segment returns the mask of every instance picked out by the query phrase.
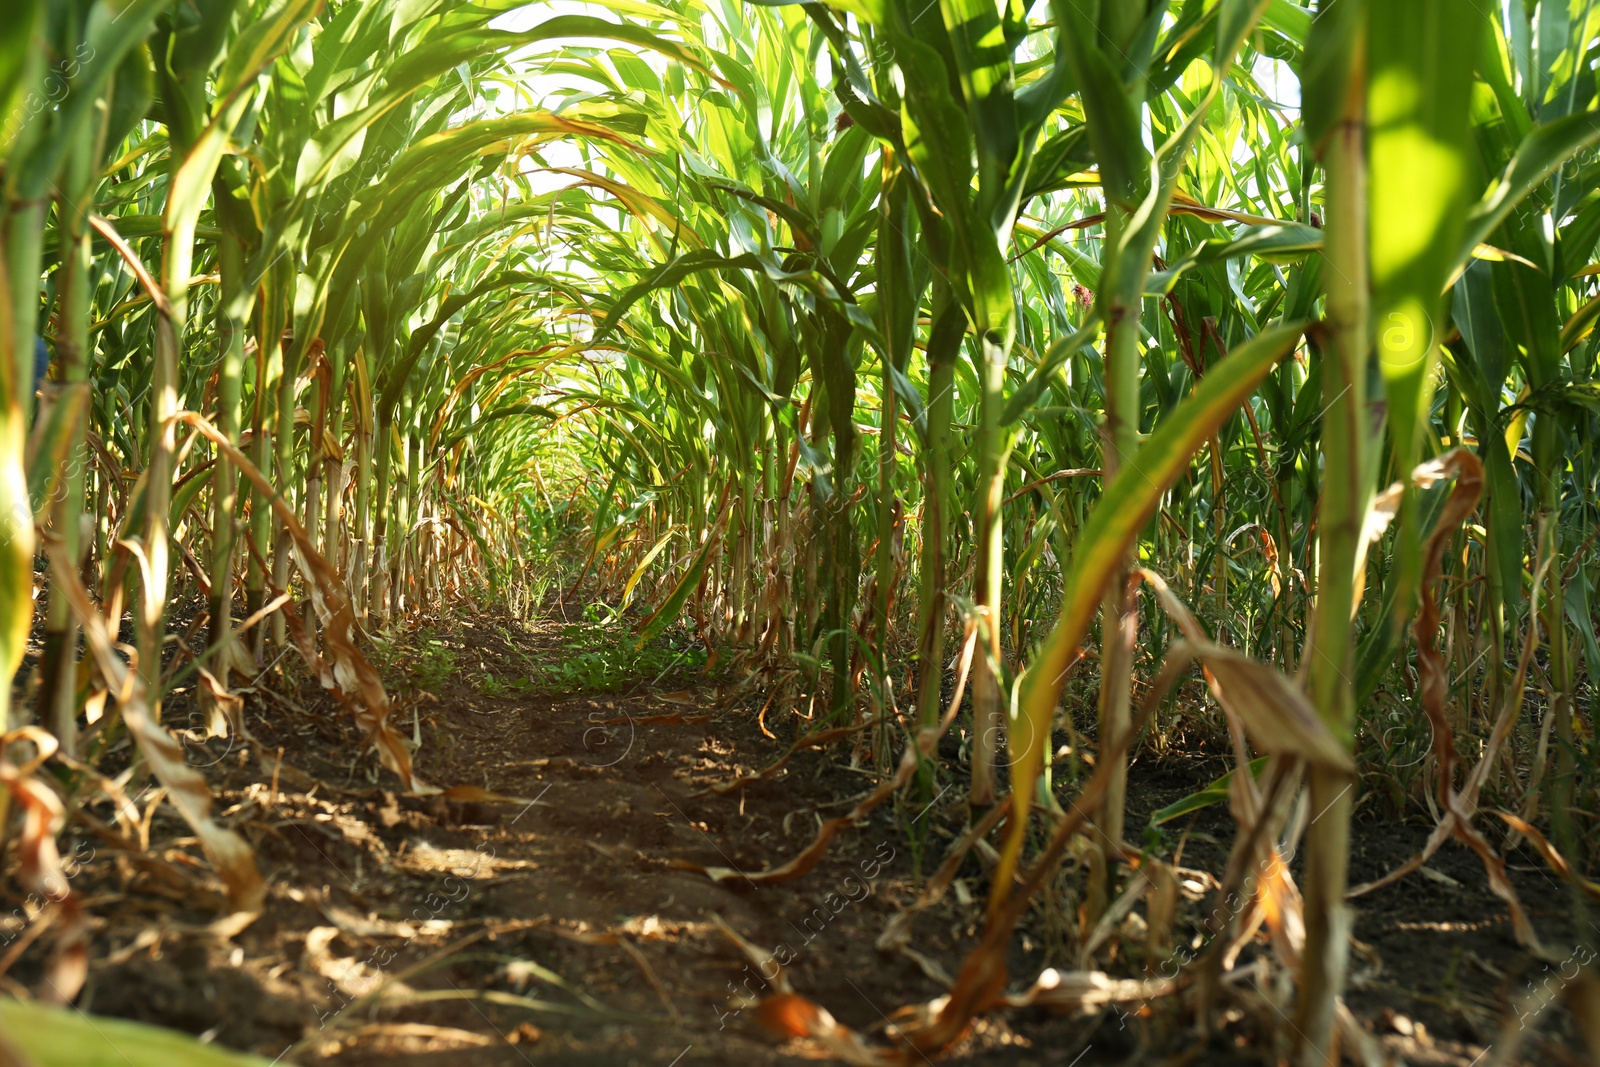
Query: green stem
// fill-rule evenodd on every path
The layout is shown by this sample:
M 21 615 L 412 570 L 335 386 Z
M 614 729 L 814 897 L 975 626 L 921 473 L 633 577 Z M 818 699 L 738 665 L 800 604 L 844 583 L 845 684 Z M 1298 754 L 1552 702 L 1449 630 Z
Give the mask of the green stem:
M 55 403 L 72 406 L 62 475 L 52 507 L 52 525 L 68 558 L 82 560 L 81 520 L 85 490 L 87 407 L 92 256 L 86 212 L 63 199 L 60 206 L 62 267 L 58 291 L 58 327 L 55 356 L 62 380 Z M 51 582 L 47 612 L 45 646 L 41 664 L 40 717 L 69 755 L 75 751 L 77 626 L 67 598 L 56 582 Z M 67 188 L 79 191 L 76 203 L 89 202 L 95 137 L 86 123 L 69 158 Z
M 238 443 L 240 426 L 244 360 L 245 321 L 252 296 L 241 284 L 244 265 L 244 247 L 228 233 L 218 243 L 220 285 L 216 324 L 220 357 L 216 414 L 218 428 L 231 442 Z M 233 566 L 237 553 L 238 519 L 238 477 L 233 465 L 226 456 L 218 453 L 212 484 L 213 556 L 211 562 L 211 607 L 210 646 L 219 648 L 229 640 L 232 627 Z
M 1113 287 L 1103 300 L 1105 329 L 1105 422 L 1102 445 L 1102 479 L 1107 488 L 1131 460 L 1138 444 L 1139 416 L 1139 348 L 1144 266 L 1137 270 L 1108 271 Z M 1127 562 L 1125 558 L 1103 593 L 1101 604 L 1101 683 L 1098 708 L 1100 738 L 1107 739 L 1123 737 L 1130 725 L 1131 665 L 1127 646 L 1121 635 Z M 1127 768 L 1126 753 L 1119 755 L 1110 776 L 1099 822 L 1103 835 L 1099 844 L 1113 848 L 1121 841 L 1125 820 Z M 1120 247 L 1130 223 L 1127 207 L 1111 200 L 1107 213 L 1107 247 Z M 1109 879 L 1115 865 L 1106 862 L 1102 868 Z
M 1334 736 L 1350 744 L 1355 710 L 1353 616 L 1364 518 L 1371 493 L 1368 465 L 1367 384 L 1369 302 L 1366 197 L 1364 64 L 1359 43 L 1341 118 L 1331 132 L 1325 152 L 1327 224 L 1325 231 L 1327 347 L 1323 357 L 1322 486 L 1319 508 L 1317 596 L 1308 670 L 1317 712 Z M 1315 815 L 1307 830 L 1305 917 L 1307 927 L 1296 1028 L 1302 1036 L 1302 1063 L 1319 1067 L 1329 1060 L 1336 1002 L 1344 982 L 1350 920 L 1345 902 L 1353 785 L 1344 775 L 1315 766 L 1310 773 L 1310 806 Z
M 972 669 L 973 727 L 970 802 L 976 808 L 991 807 L 995 800 L 995 761 L 1004 726 L 1000 677 L 1003 672 L 1002 632 L 1003 548 L 1002 504 L 1009 436 L 1001 425 L 1006 365 L 1015 319 L 1008 316 L 1000 328 L 987 330 L 980 338 L 980 421 L 977 444 L 978 474 L 975 489 L 974 513 L 978 516 L 976 575 L 974 596 L 979 616 L 979 643 Z
M 930 399 L 927 408 L 927 445 L 923 455 L 924 497 L 922 516 L 922 549 L 919 578 L 918 717 L 923 728 L 935 728 L 941 716 L 945 625 L 948 608 L 945 585 L 947 565 L 951 464 L 949 439 L 952 416 L 956 357 L 965 331 L 965 320 L 960 307 L 936 294 L 934 322 L 927 348 Z

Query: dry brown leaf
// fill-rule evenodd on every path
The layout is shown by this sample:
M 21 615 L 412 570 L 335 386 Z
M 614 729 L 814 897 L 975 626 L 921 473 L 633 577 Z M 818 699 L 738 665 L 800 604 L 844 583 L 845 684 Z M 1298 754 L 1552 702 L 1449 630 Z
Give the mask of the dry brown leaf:
M 668 866 L 701 872 L 719 883 L 741 879 L 753 885 L 780 882 L 803 876 L 820 862 L 834 836 L 863 817 L 891 796 L 909 780 L 919 764 L 919 760 L 932 755 L 939 740 L 952 723 L 959 710 L 975 646 L 976 625 L 969 620 L 962 652 L 959 659 L 955 686 L 948 710 L 936 728 L 918 730 L 913 740 L 906 746 L 895 774 L 880 784 L 849 813 L 824 822 L 810 846 L 787 863 L 777 868 L 751 874 L 724 867 L 706 866 L 683 860 L 669 860 Z
M 839 1024 L 826 1010 L 781 986 L 779 995 L 762 1000 L 758 1017 L 771 1029 L 787 1036 L 803 1036 L 822 1043 L 833 1056 L 847 1063 L 873 1067 L 917 1062 L 957 1041 L 978 1014 L 1009 1005 L 1014 998 L 1006 993 L 1007 972 L 1005 958 L 1012 931 L 1032 898 L 1064 855 L 1067 845 L 1103 800 L 1119 750 L 1124 752 L 1144 726 L 1159 699 L 1146 699 L 1129 734 L 1106 745 L 1095 772 L 1067 813 L 1056 824 L 1043 854 L 1027 869 L 1018 888 L 991 915 L 981 941 L 966 956 L 949 995 L 896 1012 L 894 1031 L 910 1047 L 882 1048 L 870 1046 L 853 1031 Z M 970 626 L 956 695 L 938 730 L 922 730 L 906 750 L 896 774 L 881 785 L 849 815 L 825 823 L 811 847 L 784 867 L 749 877 L 751 881 L 775 881 L 798 876 L 817 863 L 832 836 L 895 791 L 915 771 L 919 754 L 931 753 L 939 735 L 953 718 L 973 645 Z M 1101 974 L 1098 978 L 1074 977 L 1069 983 L 1053 977 L 1021 997 L 1030 1004 L 1044 997 L 1060 1009 L 1122 995 L 1134 1000 L 1169 987 L 1138 983 L 1123 988 Z M 678 864 L 702 871 L 719 881 L 747 876 L 728 869 Z M 775 963 L 737 935 L 727 931 L 750 958 Z
M 828 820 L 822 824 L 810 845 L 788 862 L 776 868 L 750 873 L 726 867 L 701 865 L 687 860 L 676 859 L 667 861 L 669 866 L 703 873 L 718 883 L 742 880 L 754 885 L 777 883 L 801 877 L 813 869 L 825 855 L 832 839 L 841 831 L 857 822 L 890 797 L 911 778 L 919 764 L 918 750 L 930 751 L 937 740 L 936 730 L 921 730 L 916 742 L 907 745 L 895 774 L 882 782 L 847 814 Z
M 1169 657 L 1200 659 L 1207 672 L 1211 691 L 1223 708 L 1238 719 L 1259 751 L 1297 757 L 1353 776 L 1355 768 L 1351 753 L 1327 728 L 1298 684 L 1280 671 L 1232 649 L 1209 642 L 1178 641 L 1169 649 Z
M 1068 846 L 1092 813 L 1099 811 L 1120 757 L 1140 734 L 1160 700 L 1164 698 L 1166 686 L 1158 683 L 1146 697 L 1127 734 L 1109 741 L 1102 750 L 1094 773 L 1053 829 L 1045 849 L 1022 876 L 1016 889 L 996 908 L 992 908 L 982 939 L 966 956 L 948 995 L 924 1006 L 913 1020 L 899 1030 L 922 1058 L 947 1047 L 965 1034 L 975 1016 L 1005 1003 L 1006 955 L 1014 927 L 1026 910 L 1030 900 L 1060 862 Z
M 341 930 L 335 926 L 316 926 L 305 934 L 304 963 L 315 973 L 323 978 L 345 998 L 368 997 L 382 985 L 385 995 L 404 995 L 413 991 L 412 987 L 397 978 L 385 978 L 382 967 L 373 961 L 377 957 L 371 957 L 367 960 L 335 955 L 331 950 L 332 942 L 340 936 Z
M 1106 909 L 1085 940 L 1079 954 L 1080 966 L 1086 966 L 1100 946 L 1108 940 L 1135 905 L 1151 887 L 1151 881 L 1144 877 L 1131 878 L 1117 899 Z
M 936 903 L 942 898 L 971 849 L 994 829 L 1010 810 L 1010 797 L 1006 796 L 985 814 L 983 818 L 951 845 L 941 866 L 915 902 L 895 914 L 877 940 L 875 947 L 882 952 L 898 952 L 910 959 L 932 980 L 947 989 L 953 984 L 953 979 L 943 967 L 924 954 L 910 947 L 911 927 L 917 914 Z
M 757 1023 L 770 1032 L 782 1037 L 795 1038 L 810 1036 L 819 1016 L 825 1011 L 804 998 L 792 993 L 780 993 L 764 999 L 757 1006 L 755 1014 Z
M 741 935 L 718 914 L 713 913 L 712 921 L 719 931 L 733 943 L 751 964 L 755 966 L 763 981 L 770 983 L 779 995 L 790 995 L 793 991 L 781 964 L 777 959 L 775 952 L 765 952 Z M 769 964 L 775 972 L 770 976 L 766 974 L 766 969 Z
M 710 794 L 724 795 L 736 789 L 766 779 L 785 766 L 795 754 L 805 749 L 819 746 L 836 739 L 863 731 L 874 725 L 875 720 L 851 726 L 829 728 L 802 736 L 779 758 L 758 772 L 709 786 L 692 794 L 694 796 Z
M 1500 811 L 1495 813 L 1511 827 L 1529 840 L 1559 877 L 1582 892 L 1591 899 L 1600 902 L 1600 885 L 1587 879 L 1573 869 L 1561 854 L 1540 831 L 1516 815 Z
M 242 735 L 244 730 L 244 703 L 243 698 L 229 691 L 225 684 L 204 667 L 198 667 L 199 682 L 198 703 L 205 718 L 208 737 L 237 737 Z
M 1168 995 L 1177 990 L 1175 979 L 1114 979 L 1103 972 L 1082 970 L 1063 972 L 1047 967 L 1026 993 L 1008 996 L 1005 1001 L 1012 1007 L 1038 1006 L 1059 1012 L 1073 1013 L 1095 1011 L 1116 1003 L 1134 1003 Z
M 836 1060 L 856 1067 L 885 1067 L 908 1062 L 905 1050 L 871 1047 L 851 1029 L 837 1022 L 827 1010 L 801 996 L 790 993 L 764 998 L 755 1009 L 756 1020 L 765 1028 L 778 1035 L 793 1038 L 808 1038 L 822 1044 Z
M 1276 847 L 1270 847 L 1268 862 L 1257 883 L 1256 899 L 1260 904 L 1279 962 L 1291 970 L 1299 967 L 1305 940 L 1304 912 L 1301 895 L 1285 862 Z
M 142 679 L 119 658 L 104 620 L 92 604 L 72 561 L 67 557 L 58 537 L 46 536 L 45 543 L 49 553 L 53 577 L 81 624 L 89 648 L 118 703 L 125 724 L 147 764 L 168 792 L 171 801 L 195 833 L 228 889 L 229 900 L 237 915 L 252 917 L 260 912 L 267 888 L 256 866 L 254 852 L 244 838 L 214 821 L 211 812 L 212 797 L 204 777 L 186 763 L 182 745 L 167 731 L 152 720 Z
M 1274 668 L 1212 641 L 1162 578 L 1149 569 L 1137 568 L 1131 573 L 1149 585 L 1186 638 L 1173 644 L 1168 653 L 1168 662 L 1188 656 L 1200 660 L 1206 671 L 1208 687 L 1219 704 L 1242 724 L 1260 752 L 1289 754 L 1352 775 L 1355 763 L 1347 747 L 1328 730 L 1299 684 Z
M 1456 750 L 1445 706 L 1449 688 L 1448 671 L 1437 645 L 1440 615 L 1432 589 L 1440 579 L 1444 552 L 1455 529 L 1474 511 L 1483 489 L 1484 470 L 1478 457 L 1467 448 L 1458 448 L 1416 468 L 1411 479 L 1419 486 L 1428 487 L 1453 475 L 1457 481 L 1424 548 L 1422 587 L 1418 613 L 1412 629 L 1417 644 L 1420 703 L 1428 720 L 1438 767 L 1438 800 L 1444 812 L 1423 850 L 1385 877 L 1350 890 L 1347 897 L 1359 896 L 1419 869 L 1452 833 L 1475 851 L 1483 862 L 1492 891 L 1508 904 L 1518 941 L 1526 945 L 1537 945 L 1537 937 L 1508 876 L 1504 862 L 1474 825 L 1476 788 L 1472 785 L 1475 775 L 1469 775 L 1467 791 L 1455 788 Z M 1526 666 L 1519 668 L 1518 692 Z M 1491 759 L 1487 752 L 1479 767 Z
M 321 625 L 327 660 L 308 659 L 324 685 L 344 698 L 382 761 L 414 793 L 433 793 L 435 789 L 413 776 L 410 749 L 389 723 L 392 707 L 377 671 L 354 644 L 355 620 L 353 607 L 335 570 L 316 549 L 295 512 L 262 472 L 214 426 L 196 412 L 184 411 L 174 416 L 206 436 L 262 493 L 290 537 L 292 555 L 300 572 L 308 579 L 307 589 Z M 309 637 L 298 643 L 303 653 L 309 652 Z
M 22 822 L 17 843 L 18 881 L 41 901 L 45 912 L 57 915 L 62 925 L 46 971 L 46 987 L 40 997 L 50 1003 L 69 1003 L 77 996 L 87 976 L 88 929 L 77 895 L 72 892 L 55 841 L 65 822 L 65 808 L 53 790 L 34 777 L 34 772 L 56 752 L 58 744 L 54 736 L 36 726 L 24 726 L 0 737 L 0 784 L 22 808 Z M 20 763 L 14 763 L 6 752 L 21 741 L 33 744 L 35 754 Z M 43 914 L 34 923 L 49 921 Z

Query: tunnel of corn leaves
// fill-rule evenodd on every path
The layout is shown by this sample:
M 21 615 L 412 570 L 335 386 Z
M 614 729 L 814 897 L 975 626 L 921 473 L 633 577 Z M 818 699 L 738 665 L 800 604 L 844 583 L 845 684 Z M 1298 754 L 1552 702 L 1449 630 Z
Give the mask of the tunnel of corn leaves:
M 754 881 L 798 879 L 873 806 L 960 808 L 988 858 L 976 930 L 942 997 L 911 1006 L 885 1034 L 835 1023 L 823 990 L 765 998 L 765 1021 L 850 1063 L 917 1063 L 953 1047 L 977 1018 L 1028 1003 L 1084 1011 L 1170 1000 L 1198 1028 L 1240 999 L 1278 1012 L 1280 1061 L 1375 1063 L 1371 1037 L 1340 1006 L 1350 949 L 1352 813 L 1424 816 L 1436 830 L 1399 879 L 1444 847 L 1470 846 L 1524 945 L 1549 957 L 1505 873 L 1508 848 L 1539 859 L 1560 886 L 1539 903 L 1589 930 L 1596 779 L 1588 692 L 1600 669 L 1595 625 L 1600 194 L 1599 7 L 1588 0 L 1333 0 L 1308 9 L 1286 0 L 878 0 L 525 2 L 519 0 L 10 0 L 0 21 L 0 593 L 7 895 L 55 916 L 44 985 L 7 987 L 7 1062 L 84 1063 L 89 1032 L 42 1006 L 74 1000 L 94 941 L 55 840 L 84 811 L 139 837 L 121 807 L 148 780 L 189 825 L 192 856 L 227 888 L 230 929 L 260 913 L 266 887 L 248 838 L 221 816 L 162 712 L 175 690 L 196 692 L 210 733 L 241 730 L 242 689 L 296 672 L 327 690 L 368 739 L 358 752 L 392 790 L 441 790 L 386 686 L 374 647 L 426 616 L 487 604 L 531 620 L 553 602 L 601 605 L 631 645 L 678 632 L 751 717 L 873 772 L 870 794 Z M 1017 974 L 1007 947 L 1070 867 L 1085 944 L 1137 877 L 1172 883 L 1171 841 L 1124 816 L 1137 759 L 1207 713 L 1243 772 L 1190 799 L 1224 805 L 1238 827 L 1221 885 L 1254 901 L 1175 975 L 1087 947 L 1076 970 Z M 1600 979 L 1581 967 L 1560 994 L 1592 1025 Z M 150 1033 L 111 1031 L 137 1063 L 179 1063 Z M 1229 982 L 1235 949 L 1261 931 L 1262 981 Z M 1487 1062 L 1516 1062 L 1516 1029 Z

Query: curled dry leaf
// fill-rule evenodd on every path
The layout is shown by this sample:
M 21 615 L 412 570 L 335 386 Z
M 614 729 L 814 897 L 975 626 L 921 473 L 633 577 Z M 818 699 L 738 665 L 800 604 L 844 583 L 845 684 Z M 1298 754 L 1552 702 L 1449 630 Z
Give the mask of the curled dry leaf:
M 985 814 L 982 819 L 950 846 L 945 859 L 916 901 L 895 914 L 875 943 L 875 947 L 881 952 L 897 952 L 912 960 L 930 979 L 948 989 L 954 981 L 944 967 L 921 952 L 910 947 L 911 928 L 917 914 L 936 903 L 942 898 L 971 849 L 994 829 L 1010 810 L 1010 797 L 1006 796 Z
M 1091 814 L 1100 810 L 1118 758 L 1140 734 L 1166 689 L 1161 686 L 1154 696 L 1147 696 L 1127 734 L 1106 744 L 1094 773 L 1053 829 L 1045 850 L 1024 873 L 1015 892 L 991 911 L 982 939 L 968 953 L 947 995 L 893 1012 L 892 1033 L 905 1044 L 895 1047 L 874 1047 L 835 1020 L 827 1010 L 790 990 L 780 968 L 771 980 L 780 992 L 763 1000 L 756 1017 L 770 1029 L 785 1036 L 803 1036 L 822 1043 L 838 1060 L 863 1067 L 920 1063 L 958 1040 L 980 1013 L 1014 1005 L 1039 1003 L 1057 1010 L 1075 1010 L 1120 999 L 1137 1000 L 1170 992 L 1177 988 L 1165 980 L 1125 985 L 1096 972 L 1074 972 L 1069 976 L 1043 977 L 1025 994 L 1008 994 L 1006 955 L 1014 927 Z M 747 956 L 762 965 L 777 962 L 719 922 Z M 918 733 L 915 751 L 931 752 L 940 731 L 924 730 Z M 913 748 L 909 747 L 900 769 L 916 767 Z M 959 856 L 945 862 L 951 876 Z M 959 690 L 952 707 L 959 707 Z M 954 713 L 943 719 L 942 730 Z
M 735 945 L 761 976 L 762 980 L 770 984 L 780 996 L 792 994 L 793 990 L 775 952 L 763 952 L 760 948 L 740 934 L 719 915 L 714 913 L 712 917 L 713 923 L 724 936 Z M 774 972 L 770 975 L 765 972 L 770 964 Z
M 1096 770 L 1052 830 L 1045 848 L 1023 875 L 1015 890 L 997 905 L 993 899 L 983 937 L 965 958 L 948 997 L 932 1002 L 915 1027 L 907 1026 L 898 1028 L 921 1057 L 942 1050 L 963 1036 L 976 1016 L 1005 1003 L 1004 989 L 1007 979 L 1006 955 L 1012 932 L 1031 900 L 1060 862 L 1070 844 L 1093 812 L 1098 814 L 1120 758 L 1140 735 L 1167 688 L 1159 682 L 1147 695 L 1127 733 L 1108 742 L 1101 751 Z M 1017 818 L 1017 808 L 1013 804 L 1011 818 Z
M 389 723 L 392 707 L 378 673 L 354 643 L 355 621 L 353 606 L 335 570 L 316 549 L 294 511 L 253 463 L 206 419 L 194 412 L 179 412 L 175 417 L 205 435 L 263 494 L 289 535 L 296 565 L 308 580 L 307 587 L 321 626 L 327 660 L 309 660 L 324 686 L 335 690 L 345 700 L 382 761 L 412 792 L 431 793 L 435 789 L 413 776 L 409 747 Z M 308 635 L 298 642 L 304 654 L 312 647 Z
M 762 1000 L 755 1011 L 757 1022 L 771 1032 L 786 1037 L 811 1039 L 821 1044 L 838 1061 L 857 1067 L 884 1067 L 908 1062 L 907 1050 L 870 1046 L 854 1030 L 837 1022 L 826 1009 L 796 994 L 781 993 Z
M 77 996 L 87 975 L 88 930 L 77 895 L 73 893 L 56 845 L 56 836 L 65 824 L 65 810 L 56 793 L 33 775 L 57 750 L 56 738 L 38 727 L 24 726 L 0 737 L 0 784 L 22 808 L 22 822 L 17 847 L 19 864 L 18 881 L 48 909 L 57 912 L 62 923 L 45 976 L 47 982 L 40 998 L 53 1003 L 68 1003 Z M 34 754 L 18 763 L 9 758 L 8 752 L 21 742 L 32 743 Z
M 832 840 L 838 833 L 863 818 L 910 780 L 919 764 L 918 750 L 931 751 L 937 739 L 937 731 L 925 730 L 919 732 L 918 741 L 907 745 L 895 774 L 881 783 L 848 813 L 824 822 L 810 845 L 788 862 L 776 868 L 749 874 L 732 868 L 702 865 L 685 860 L 668 861 L 671 866 L 703 873 L 717 882 L 744 881 L 754 885 L 784 882 L 803 876 L 815 867 L 825 855 Z
M 1074 1013 L 1097 1011 L 1113 1004 L 1140 1002 L 1173 993 L 1176 988 L 1175 979 L 1115 979 L 1100 971 L 1082 970 L 1064 972 L 1049 968 L 1042 972 L 1026 993 L 1008 996 L 1005 1001 L 1012 1007 L 1036 1006 L 1059 1012 Z
M 404 995 L 413 991 L 411 986 L 396 979 L 385 981 L 381 967 L 356 958 L 336 955 L 331 948 L 342 931 L 336 926 L 316 926 L 306 932 L 302 963 L 311 971 L 325 979 L 342 994 L 348 997 L 364 997 L 375 991 L 382 984 L 386 994 Z
M 1301 686 L 1281 672 L 1232 649 L 1209 642 L 1178 641 L 1169 650 L 1169 657 L 1198 659 L 1204 666 L 1211 692 L 1226 711 L 1237 718 L 1258 749 L 1264 753 L 1291 755 L 1353 776 L 1355 768 L 1352 755 L 1322 723 Z
M 533 803 L 536 798 L 530 798 L 500 794 L 479 786 L 467 785 L 457 785 L 442 790 L 439 795 L 442 799 L 466 803 L 491 803 L 524 804 Z
M 1169 662 L 1189 657 L 1201 661 L 1210 691 L 1221 706 L 1242 724 L 1260 752 L 1287 754 L 1349 774 L 1355 773 L 1354 760 L 1347 748 L 1327 729 L 1299 684 L 1274 668 L 1210 640 L 1189 611 L 1158 574 L 1140 567 L 1132 572 L 1152 587 L 1162 605 L 1184 633 L 1185 640 L 1174 643 L 1168 654 Z
M 955 995 L 942 996 L 922 1004 L 908 1006 L 893 1013 L 888 1032 L 911 1041 L 909 1045 L 874 1046 L 855 1031 L 837 1021 L 827 1009 L 798 994 L 786 991 L 761 999 L 754 1013 L 759 1026 L 781 1037 L 810 1039 L 822 1045 L 835 1059 L 855 1067 L 892 1067 L 927 1062 L 926 1055 L 943 1046 L 931 1046 L 922 1040 L 923 1035 L 939 1031 L 938 1022 L 951 1008 Z M 1091 1013 L 1119 1003 L 1138 1003 L 1173 993 L 1178 986 L 1170 979 L 1116 979 L 1098 971 L 1062 972 L 1047 968 L 1025 992 L 998 995 L 985 1003 L 985 1009 L 1038 1007 L 1061 1014 Z
M 1235 775 L 1232 785 L 1235 801 L 1249 794 L 1249 802 L 1234 805 L 1239 828 L 1224 875 L 1215 889 L 1210 925 L 1219 938 L 1220 970 L 1232 971 L 1242 950 L 1253 940 L 1259 927 L 1267 922 L 1275 955 L 1280 964 L 1292 969 L 1298 966 L 1303 945 L 1303 914 L 1301 898 L 1286 867 L 1278 843 L 1300 785 L 1302 764 L 1296 757 L 1269 757 L 1259 789 L 1254 781 L 1242 783 L 1249 775 Z M 1248 892 L 1243 909 L 1227 904 L 1236 892 Z M 1209 984 L 1215 981 L 1216 970 L 1205 968 L 1203 980 Z
M 1514 814 L 1500 811 L 1495 813 L 1514 830 L 1526 838 L 1542 856 L 1550 867 L 1559 877 L 1594 901 L 1600 902 L 1600 885 L 1585 878 L 1575 870 L 1539 830 Z
M 255 677 L 259 669 L 245 642 L 237 639 L 240 634 L 282 606 L 281 601 L 268 603 L 234 629 L 233 640 L 228 641 L 216 652 L 215 669 L 221 680 L 227 681 L 236 676 L 247 679 Z
M 795 754 L 808 748 L 818 747 L 833 740 L 865 730 L 875 723 L 869 722 L 845 727 L 835 727 L 813 732 L 802 736 L 779 758 L 755 773 L 712 785 L 690 795 L 697 796 L 707 794 L 726 795 L 734 790 L 766 779 L 784 767 Z
M 831 840 L 841 831 L 863 818 L 907 783 L 915 772 L 921 759 L 931 756 L 944 732 L 949 728 L 959 710 L 975 643 L 976 627 L 969 621 L 963 650 L 959 662 L 956 682 L 949 709 L 936 728 L 921 728 L 906 746 L 894 775 L 884 781 L 848 813 L 825 822 L 810 845 L 787 863 L 777 868 L 750 874 L 726 867 L 706 866 L 683 860 L 668 861 L 670 866 L 700 872 L 718 882 L 741 880 L 753 885 L 781 882 L 800 877 L 812 870 L 826 853 Z
M 1419 696 L 1432 735 L 1432 748 L 1439 765 L 1438 800 L 1444 813 L 1423 849 L 1385 877 L 1350 890 L 1347 896 L 1354 897 L 1391 883 L 1421 867 L 1451 834 L 1473 849 L 1483 862 L 1492 891 L 1508 904 L 1518 941 L 1527 945 L 1537 945 L 1537 937 L 1509 879 L 1503 860 L 1473 824 L 1477 775 L 1469 775 L 1467 787 L 1458 791 L 1455 785 L 1457 755 L 1445 705 L 1449 690 L 1448 670 L 1437 644 L 1440 614 L 1433 590 L 1441 576 L 1444 553 L 1452 533 L 1472 512 L 1482 494 L 1485 477 L 1480 459 L 1467 448 L 1458 448 L 1414 469 L 1411 480 L 1419 487 L 1428 487 L 1453 476 L 1457 481 L 1424 548 L 1421 593 L 1418 614 L 1412 628 L 1418 651 Z M 1526 667 L 1526 651 L 1514 691 L 1520 693 Z M 1479 768 L 1493 757 L 1487 752 Z M 1529 617 L 1538 615 L 1536 604 Z
M 198 700 L 202 713 L 205 717 L 208 737 L 242 736 L 244 729 L 244 703 L 243 698 L 231 692 L 224 683 L 204 667 L 198 667 L 199 683 Z
M 1294 969 L 1299 967 L 1305 940 L 1304 910 L 1301 895 L 1282 856 L 1275 847 L 1270 847 L 1267 865 L 1258 880 L 1256 896 L 1268 927 L 1277 958 L 1286 968 Z
M 152 719 L 142 679 L 117 654 L 103 617 L 96 609 L 58 538 L 47 537 L 45 543 L 50 557 L 53 578 L 62 591 L 82 627 L 90 651 L 118 704 L 124 721 L 146 763 L 167 790 L 170 799 L 198 838 L 228 890 L 229 900 L 237 915 L 254 917 L 261 910 L 266 888 L 257 868 L 253 850 L 242 836 L 216 822 L 211 815 L 212 797 L 204 777 L 186 763 L 181 743 Z

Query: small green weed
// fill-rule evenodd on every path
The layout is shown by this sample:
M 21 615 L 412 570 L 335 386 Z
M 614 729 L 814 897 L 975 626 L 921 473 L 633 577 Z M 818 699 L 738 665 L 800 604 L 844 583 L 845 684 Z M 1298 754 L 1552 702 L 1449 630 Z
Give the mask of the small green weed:
M 603 605 L 591 604 L 584 610 L 583 621 L 561 625 L 559 648 L 537 655 L 519 654 L 522 677 L 500 679 L 486 672 L 479 689 L 487 697 L 505 697 L 532 691 L 569 693 L 609 691 L 640 682 L 646 683 L 675 668 L 700 666 L 706 662 L 706 651 L 688 635 L 668 635 L 654 640 L 641 649 L 637 647 L 637 639 L 619 615 Z M 519 643 L 509 634 L 502 635 L 514 649 Z
M 427 629 L 398 639 L 373 638 L 371 659 L 385 677 L 396 681 L 402 686 L 424 690 L 437 689 L 456 674 L 458 667 L 457 654 L 448 642 Z
M 496 678 L 492 672 L 486 672 L 478 687 L 483 696 L 491 698 L 504 698 L 536 690 L 540 687 L 529 678 L 515 678 L 504 681 Z
M 456 671 L 456 655 L 447 644 L 437 639 L 427 639 L 419 650 L 417 661 L 412 671 L 412 675 L 419 687 L 425 690 L 431 690 L 437 688 L 450 678 Z

